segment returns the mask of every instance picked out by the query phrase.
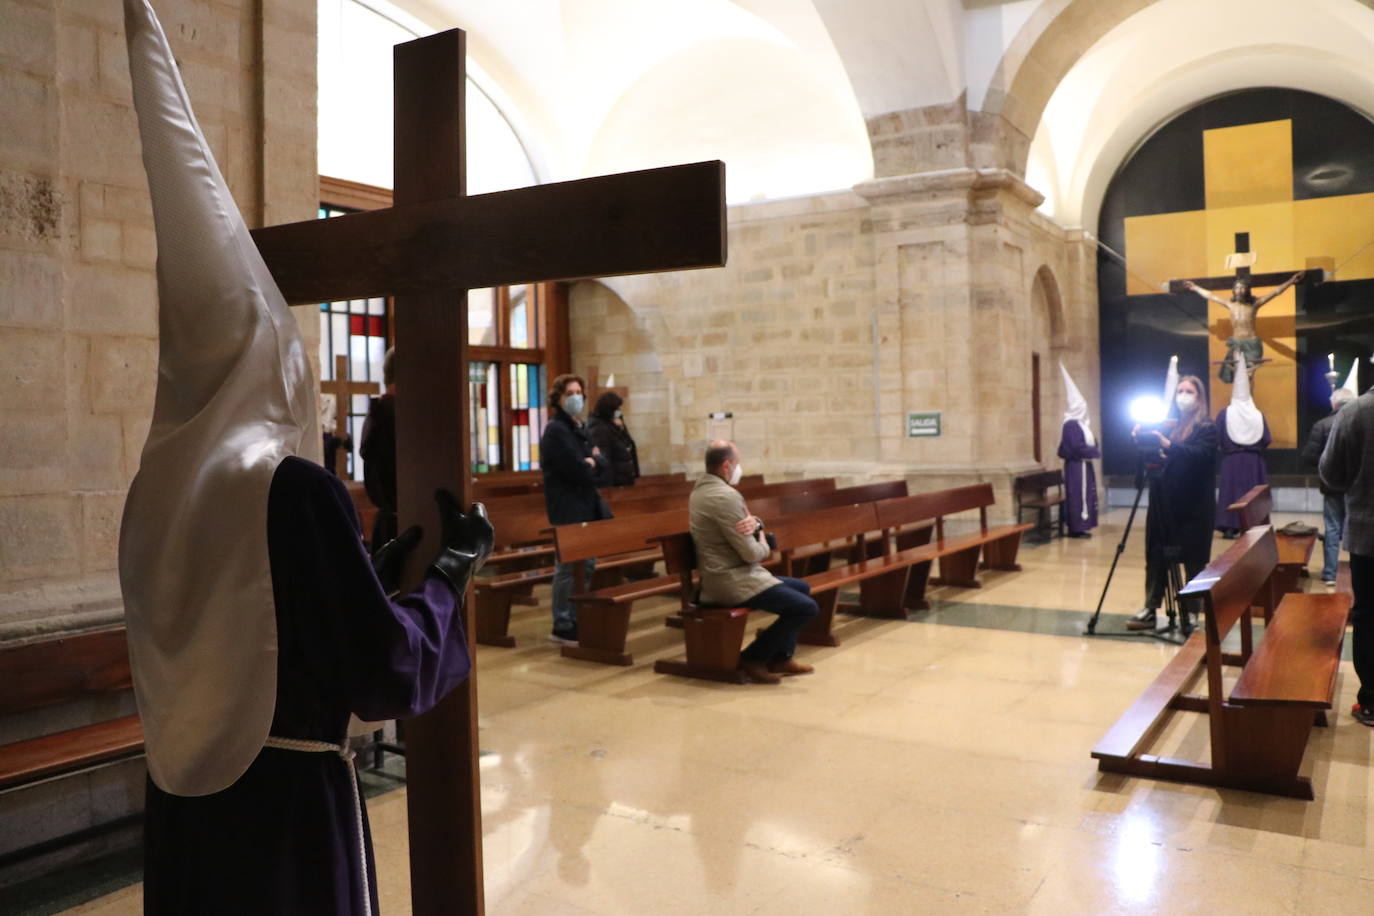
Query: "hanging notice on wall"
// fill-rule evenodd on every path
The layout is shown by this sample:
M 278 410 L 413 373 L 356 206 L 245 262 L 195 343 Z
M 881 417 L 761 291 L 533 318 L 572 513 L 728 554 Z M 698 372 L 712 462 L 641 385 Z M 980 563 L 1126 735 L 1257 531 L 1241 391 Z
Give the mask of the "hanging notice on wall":
M 718 440 L 733 441 L 734 437 L 733 416 L 732 412 L 713 412 L 708 415 L 707 437 L 708 442 Z
M 941 412 L 934 411 L 926 412 L 909 412 L 907 419 L 907 437 L 912 438 L 937 437 L 941 436 Z

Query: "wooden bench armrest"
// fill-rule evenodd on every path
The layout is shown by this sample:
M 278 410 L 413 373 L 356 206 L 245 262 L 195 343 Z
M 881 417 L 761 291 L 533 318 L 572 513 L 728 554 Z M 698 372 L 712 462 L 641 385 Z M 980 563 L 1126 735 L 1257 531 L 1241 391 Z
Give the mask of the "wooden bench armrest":
M 678 591 L 681 587 L 681 577 L 675 574 L 652 579 L 628 582 L 572 596 L 574 601 L 627 603 L 642 598 L 653 597 Z
M 1350 604 L 1347 596 L 1339 594 L 1292 594 L 1285 595 L 1266 628 L 1264 638 L 1247 663 L 1230 696 L 1231 703 L 1244 706 L 1296 705 L 1320 709 L 1331 709 Z
M 1205 635 L 1200 631 L 1193 634 L 1150 685 L 1117 721 L 1090 753 L 1093 758 L 1127 758 L 1136 754 L 1149 742 L 1175 697 L 1186 689 L 1190 681 L 1197 676 L 1206 656 Z
M 0 747 L 0 789 L 35 781 L 50 776 L 107 761 L 141 753 L 143 745 L 143 734 L 138 716 L 132 715 L 75 729 L 13 743 Z
M 474 580 L 475 587 L 479 589 L 499 589 L 519 586 L 527 584 L 536 584 L 551 579 L 556 571 L 556 567 L 544 567 L 539 569 L 523 570 L 491 577 L 479 577 Z

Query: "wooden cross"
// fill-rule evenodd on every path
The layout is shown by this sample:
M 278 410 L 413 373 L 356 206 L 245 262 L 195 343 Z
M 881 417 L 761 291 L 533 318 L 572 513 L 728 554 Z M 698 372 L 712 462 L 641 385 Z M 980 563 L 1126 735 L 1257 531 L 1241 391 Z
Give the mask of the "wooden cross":
M 466 197 L 464 145 L 465 40 L 463 31 L 453 30 L 399 45 L 394 50 L 394 207 L 256 230 L 253 236 L 288 303 L 300 304 L 395 295 L 396 343 L 403 355 L 397 366 L 398 503 L 400 527 L 423 524 L 426 539 L 412 552 L 406 585 L 415 585 L 434 554 L 439 527 L 433 496 L 436 487 L 450 488 L 466 506 L 470 496 L 468 443 L 466 290 L 504 285 L 720 266 L 727 258 L 723 163 L 709 162 Z M 407 769 L 412 905 L 415 916 L 484 912 L 475 672 L 432 711 L 407 723 Z M 465 614 L 470 649 L 476 660 L 471 596 Z
M 1248 232 L 1237 232 L 1235 236 L 1236 253 L 1227 262 L 1237 264 L 1234 276 L 1204 277 L 1190 280 L 1182 279 L 1169 280 L 1169 291 L 1172 295 L 1190 292 L 1184 283 L 1191 282 L 1204 289 L 1214 291 L 1231 290 L 1237 281 L 1243 279 L 1248 281 L 1251 290 L 1278 286 L 1290 279 L 1296 273 L 1303 274 L 1298 284 L 1305 285 L 1320 283 L 1324 278 L 1324 270 L 1314 267 L 1303 271 L 1286 271 L 1252 274 L 1251 269 L 1254 259 L 1250 249 L 1250 237 Z
M 321 393 L 334 395 L 336 404 L 333 434 L 342 442 L 348 439 L 349 433 L 347 422 L 350 412 L 351 396 L 359 394 L 379 394 L 382 388 L 375 382 L 353 382 L 349 380 L 348 359 L 345 355 L 335 355 L 334 379 L 320 382 Z M 346 479 L 347 452 L 341 447 L 336 456 L 335 467 L 329 469 L 342 479 Z

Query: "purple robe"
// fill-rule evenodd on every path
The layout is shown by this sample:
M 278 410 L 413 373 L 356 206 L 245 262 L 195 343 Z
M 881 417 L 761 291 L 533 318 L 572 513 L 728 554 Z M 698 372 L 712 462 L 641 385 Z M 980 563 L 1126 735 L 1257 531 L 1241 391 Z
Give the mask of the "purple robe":
M 362 544 L 355 508 L 343 484 L 324 468 L 298 458 L 286 458 L 277 469 L 270 490 L 267 531 L 278 631 L 278 685 L 271 736 L 339 743 L 344 737 L 352 711 L 368 722 L 409 717 L 427 711 L 468 675 L 471 665 L 458 596 L 444 578 L 431 574 L 414 592 L 393 602 L 387 599 Z M 235 784 L 220 792 L 198 798 L 169 795 L 148 781 L 145 820 L 145 914 L 363 914 L 366 910 L 359 850 L 364 845 L 371 912 L 377 914 L 375 870 L 364 807 L 360 839 L 354 805 L 354 773 L 339 755 L 265 748 Z
M 1219 449 L 1221 453 L 1220 478 L 1214 528 L 1221 530 L 1241 530 L 1242 524 L 1239 513 L 1226 511 L 1226 507 L 1238 500 L 1253 487 L 1267 483 L 1267 472 L 1262 453 L 1271 443 L 1272 439 L 1266 419 L 1264 420 L 1262 436 L 1256 443 L 1245 446 L 1235 444 L 1229 437 L 1226 427 L 1226 415 L 1227 409 L 1223 409 L 1216 419 L 1219 435 Z
M 1080 424 L 1073 420 L 1066 420 L 1062 429 L 1058 455 L 1064 461 L 1065 501 L 1063 508 L 1066 525 L 1071 533 L 1087 532 L 1098 525 L 1098 497 L 1094 468 L 1090 460 L 1101 458 L 1101 451 L 1096 445 L 1088 445 Z

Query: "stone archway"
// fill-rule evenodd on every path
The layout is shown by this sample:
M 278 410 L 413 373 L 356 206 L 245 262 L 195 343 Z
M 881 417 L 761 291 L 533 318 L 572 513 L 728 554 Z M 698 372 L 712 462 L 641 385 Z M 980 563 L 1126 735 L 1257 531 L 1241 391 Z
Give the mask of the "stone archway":
M 1114 28 L 1132 16 L 1162 0 L 1050 0 L 1037 9 L 1005 52 L 988 89 L 983 107 L 984 116 L 1001 119 L 1019 141 L 1011 146 L 1018 151 L 1012 170 L 1024 176 L 1029 147 L 1046 108 L 1060 83 L 1086 53 Z M 1350 0 L 1352 5 L 1374 9 L 1374 0 Z
M 1058 462 L 1055 456 L 1058 445 L 1062 411 L 1057 409 L 1062 403 L 1059 363 L 1065 348 L 1064 310 L 1059 283 L 1049 265 L 1041 265 L 1032 279 L 1030 293 L 1030 349 L 1033 380 L 1029 404 L 1033 427 L 1033 440 L 1038 434 L 1039 450 L 1034 456 L 1043 466 L 1052 467 Z
M 571 355 L 573 371 L 584 372 L 594 366 L 603 385 L 613 373 L 616 387 L 626 389 L 624 410 L 627 426 L 635 440 L 643 474 L 670 472 L 675 456 L 670 446 L 669 394 L 654 338 L 637 313 L 615 290 L 600 281 L 584 280 L 573 284 L 569 292 Z

